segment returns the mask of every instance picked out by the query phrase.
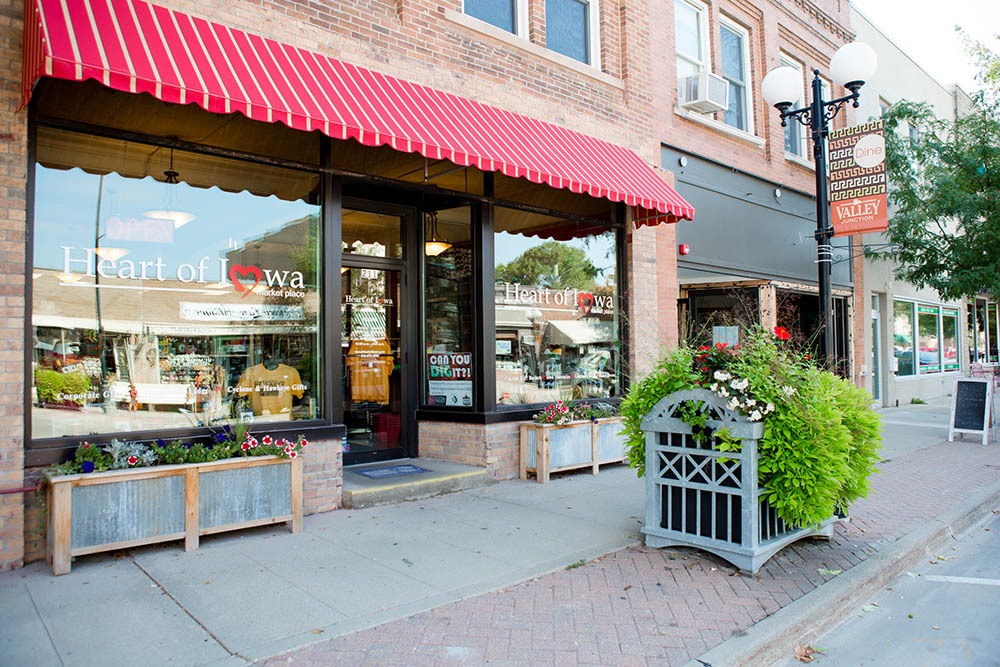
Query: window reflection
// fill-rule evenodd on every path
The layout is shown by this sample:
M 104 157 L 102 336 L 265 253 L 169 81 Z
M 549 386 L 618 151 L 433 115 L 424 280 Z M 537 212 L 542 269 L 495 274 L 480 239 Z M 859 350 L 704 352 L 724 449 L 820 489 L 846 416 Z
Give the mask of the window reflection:
M 157 148 L 123 143 L 120 151 L 105 153 L 105 171 L 97 174 L 65 168 L 65 150 L 55 160 L 42 136 L 36 169 L 32 319 L 33 331 L 33 386 L 32 429 L 35 438 L 222 424 L 234 418 L 277 421 L 319 417 L 319 207 L 302 199 L 292 200 L 213 187 L 212 173 L 242 174 L 246 188 L 261 193 L 311 181 L 279 170 L 179 153 L 160 173 L 162 151 L 149 161 L 151 177 L 125 177 L 113 171 L 117 154 L 156 153 Z M 186 174 L 181 165 L 200 165 Z
M 527 404 L 586 398 L 616 396 L 619 390 L 619 306 L 616 288 L 616 234 L 609 228 L 585 227 L 564 221 L 555 223 L 538 220 L 534 226 L 522 223 L 505 227 L 499 222 L 495 240 L 496 275 L 495 292 L 497 402 L 501 405 Z

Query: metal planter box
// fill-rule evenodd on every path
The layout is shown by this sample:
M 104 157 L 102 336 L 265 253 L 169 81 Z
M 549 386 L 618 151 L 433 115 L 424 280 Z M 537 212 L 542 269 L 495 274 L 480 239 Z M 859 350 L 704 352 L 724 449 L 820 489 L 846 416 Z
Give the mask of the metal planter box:
M 534 474 L 539 482 L 548 482 L 550 473 L 591 467 L 593 474 L 598 474 L 600 464 L 623 462 L 625 439 L 620 433 L 622 426 L 620 417 L 607 417 L 593 421 L 577 421 L 562 425 L 530 423 L 521 423 L 520 428 L 520 479 L 526 479 L 529 473 Z
M 748 421 L 740 414 L 727 409 L 723 400 L 704 388 L 673 393 L 660 400 L 641 422 L 646 438 L 646 473 L 645 542 L 648 547 L 690 546 L 715 554 L 747 572 L 754 573 L 774 554 L 789 543 L 810 536 L 831 537 L 833 517 L 817 528 L 797 528 L 779 519 L 774 510 L 761 496 L 763 489 L 759 486 L 757 444 L 763 433 L 763 423 Z M 731 434 L 742 441 L 742 451 L 726 453 L 715 450 L 712 443 L 695 441 L 689 424 L 673 416 L 677 407 L 686 401 L 700 401 L 709 412 L 708 426 L 713 429 L 728 428 Z
M 292 533 L 302 528 L 302 460 L 263 456 L 231 459 L 206 463 L 149 467 L 76 475 L 55 476 L 48 478 L 48 560 L 55 575 L 69 573 L 73 556 L 183 539 L 186 551 L 196 549 L 201 535 L 290 521 Z

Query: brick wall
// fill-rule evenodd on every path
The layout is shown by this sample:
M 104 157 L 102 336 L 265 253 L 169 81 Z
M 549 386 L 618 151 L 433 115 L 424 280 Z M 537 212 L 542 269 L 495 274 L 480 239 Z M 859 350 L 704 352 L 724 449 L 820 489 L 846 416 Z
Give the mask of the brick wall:
M 418 424 L 418 434 L 420 445 L 420 456 L 486 468 L 492 478 L 498 480 L 518 477 L 520 444 L 518 424 L 514 422 L 487 425 L 423 421 Z
M 338 509 L 342 506 L 343 476 L 342 444 L 340 440 L 330 440 L 328 441 L 311 441 L 303 453 L 303 510 L 306 515 L 325 512 Z
M 23 449 L 24 425 L 24 350 L 26 163 L 26 113 L 14 113 L 20 98 L 22 17 L 21 1 L 3 0 L 0 4 L 0 434 L 0 489 L 16 489 L 25 485 Z M 19 493 L 0 495 L 0 570 L 21 566 L 24 555 L 24 496 Z

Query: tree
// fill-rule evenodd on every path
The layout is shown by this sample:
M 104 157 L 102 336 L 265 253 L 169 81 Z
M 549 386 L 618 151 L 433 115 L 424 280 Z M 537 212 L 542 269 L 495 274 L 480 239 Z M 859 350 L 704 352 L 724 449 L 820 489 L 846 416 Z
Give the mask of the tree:
M 900 102 L 885 114 L 890 206 L 894 206 L 887 234 L 893 250 L 872 254 L 892 257 L 896 262 L 895 276 L 916 286 L 934 288 L 944 299 L 957 299 L 984 291 L 1000 297 L 1000 102 L 980 94 L 973 112 L 954 121 L 938 119 L 925 103 Z
M 571 288 L 584 289 L 593 289 L 596 284 L 595 280 L 600 272 L 590 260 L 584 250 L 558 241 L 549 241 L 538 246 L 532 247 L 510 262 L 496 266 L 496 278 L 497 282 L 517 283 L 555 289 Z

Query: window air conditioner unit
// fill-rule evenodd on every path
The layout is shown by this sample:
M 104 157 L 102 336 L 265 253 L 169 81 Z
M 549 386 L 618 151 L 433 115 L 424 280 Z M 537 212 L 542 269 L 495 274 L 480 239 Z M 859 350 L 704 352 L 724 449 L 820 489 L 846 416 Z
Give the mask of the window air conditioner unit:
M 705 71 L 697 75 L 683 78 L 679 90 L 681 107 L 702 114 L 706 114 L 724 110 L 729 107 L 729 83 L 722 77 Z

